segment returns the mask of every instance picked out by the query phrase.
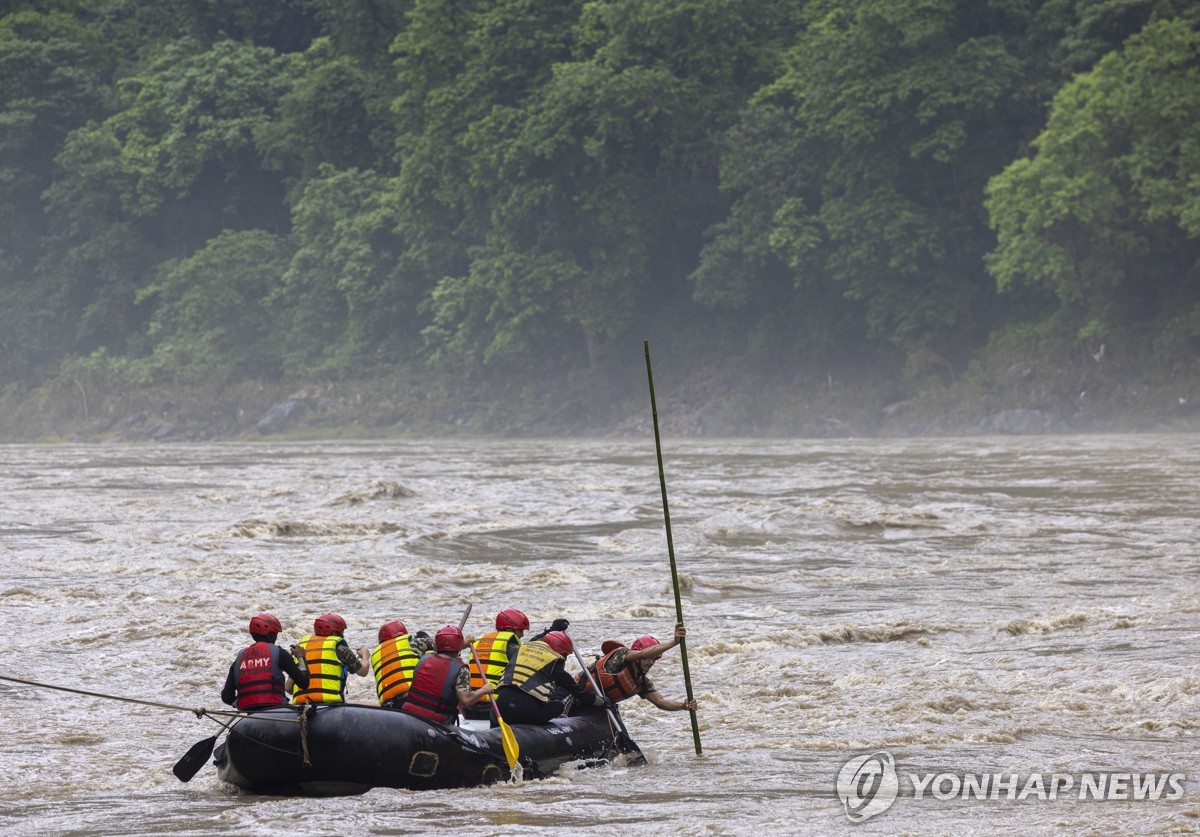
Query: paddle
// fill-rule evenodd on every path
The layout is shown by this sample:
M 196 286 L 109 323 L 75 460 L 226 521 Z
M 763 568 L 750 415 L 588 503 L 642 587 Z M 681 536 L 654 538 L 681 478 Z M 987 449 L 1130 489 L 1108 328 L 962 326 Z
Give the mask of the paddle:
M 492 698 L 489 702 L 495 715 L 501 734 L 503 747 L 510 771 L 515 770 L 519 757 L 519 745 L 512 730 L 503 719 L 500 712 L 495 694 L 493 693 Z M 482 673 L 484 670 L 473 646 L 469 646 L 472 658 L 477 669 Z
M 605 707 L 611 725 L 615 725 L 619 732 L 616 743 L 623 754 L 632 756 L 629 764 L 638 765 L 648 764 L 648 760 L 629 735 L 626 727 L 618 714 L 609 708 Z M 572 648 L 573 652 L 593 688 L 597 694 L 603 694 L 591 672 L 577 649 Z
M 218 737 L 230 727 L 237 718 L 228 721 L 218 733 L 193 745 L 173 767 L 173 773 L 180 781 L 186 783 L 190 781 L 204 765 L 212 754 Z
M 651 367 L 649 347 L 647 339 L 644 344 L 647 373 L 651 404 L 658 467 L 669 557 L 677 621 L 683 623 L 683 618 L 680 590 L 672 537 L 665 476 L 660 439 L 658 418 Z M 679 645 L 687 699 L 694 700 L 686 651 L 686 642 L 681 639 Z M 689 710 L 696 754 L 701 755 L 702 751 L 697 718 L 695 710 Z

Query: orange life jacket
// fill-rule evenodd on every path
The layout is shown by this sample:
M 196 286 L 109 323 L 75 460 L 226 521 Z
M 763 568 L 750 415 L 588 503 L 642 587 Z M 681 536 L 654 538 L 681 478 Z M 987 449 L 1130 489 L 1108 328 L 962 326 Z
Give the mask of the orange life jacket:
M 603 693 L 615 703 L 637 695 L 644 686 L 645 672 L 636 672 L 637 667 L 635 663 L 626 663 L 617 674 L 611 674 L 606 669 L 606 663 L 618 648 L 610 652 L 588 667 Z M 577 678 L 578 682 L 590 691 L 594 691 L 585 673 L 581 673 Z
M 414 671 L 420 660 L 420 655 L 411 647 L 411 635 L 405 634 L 388 640 L 376 647 L 371 653 L 371 664 L 376 682 L 378 699 L 381 705 L 394 699 L 407 697 Z
M 310 703 L 344 703 L 344 690 L 346 678 L 346 668 L 337 657 L 336 646 L 343 639 L 337 635 L 323 636 L 310 635 L 305 637 L 299 644 L 303 651 L 304 659 L 310 680 L 308 688 L 302 689 L 296 686 L 293 696 L 293 703 L 299 704 Z
M 503 674 L 510 660 L 507 653 L 508 645 L 517 634 L 510 630 L 499 630 L 487 634 L 477 639 L 474 645 L 482 670 L 472 660 L 470 664 L 471 688 L 475 690 L 482 688 L 487 682 L 494 686 L 498 685 Z M 493 700 L 493 696 L 489 694 L 480 698 L 481 702 Z

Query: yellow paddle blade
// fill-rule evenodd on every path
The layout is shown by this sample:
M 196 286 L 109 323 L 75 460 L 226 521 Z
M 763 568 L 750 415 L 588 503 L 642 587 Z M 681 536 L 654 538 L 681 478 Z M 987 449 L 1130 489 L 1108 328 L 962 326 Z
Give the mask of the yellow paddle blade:
M 510 771 L 516 767 L 519 757 L 519 746 L 512 729 L 499 717 L 497 718 L 501 732 L 503 748 L 509 765 Z

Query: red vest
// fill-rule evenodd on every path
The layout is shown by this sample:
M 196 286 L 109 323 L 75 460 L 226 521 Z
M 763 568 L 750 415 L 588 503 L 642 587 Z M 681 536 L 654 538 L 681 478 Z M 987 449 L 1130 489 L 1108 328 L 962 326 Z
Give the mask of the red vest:
M 605 665 L 616 649 L 614 650 L 589 667 L 604 695 L 616 703 L 638 694 L 644 686 L 645 673 L 635 674 L 635 663 L 626 663 L 616 675 L 606 672 Z M 591 685 L 585 673 L 581 673 L 577 678 L 578 682 L 591 692 Z
M 438 654 L 432 654 L 425 657 L 418 663 L 409 690 L 407 700 L 402 708 L 406 712 L 436 723 L 446 724 L 453 721 L 458 711 L 457 676 L 463 665 L 461 660 Z
M 286 701 L 284 690 L 284 675 L 278 663 L 275 644 L 263 642 L 256 642 L 239 653 L 236 663 L 237 677 L 235 707 L 240 710 L 247 710 L 268 706 L 283 705 Z

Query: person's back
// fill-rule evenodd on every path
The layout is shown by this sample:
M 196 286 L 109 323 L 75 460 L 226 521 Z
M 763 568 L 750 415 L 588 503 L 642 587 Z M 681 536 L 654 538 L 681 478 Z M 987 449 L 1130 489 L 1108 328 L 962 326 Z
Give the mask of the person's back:
M 598 706 L 604 706 L 606 701 L 601 695 L 587 694 L 565 670 L 565 656 L 573 651 L 573 643 L 565 633 L 551 630 L 541 639 L 524 644 L 503 675 L 496 697 L 506 723 L 544 724 L 564 713 L 565 701 L 556 695 L 562 693 Z
M 473 660 L 469 662 L 471 688 L 479 689 L 488 684 L 497 687 L 506 668 L 521 646 L 521 638 L 530 625 L 528 617 L 517 609 L 506 609 L 497 614 L 495 624 L 496 630 L 483 635 L 472 643 L 479 665 Z M 491 717 L 490 703 L 493 695 L 488 695 L 464 714 L 467 718 L 484 719 Z
M 275 642 L 282 627 L 278 619 L 269 613 L 262 612 L 251 619 L 249 629 L 254 642 L 239 652 L 229 670 L 221 696 L 223 701 L 241 710 L 250 711 L 282 705 L 287 702 L 285 687 L 286 678 L 290 676 L 297 683 L 308 686 L 308 676 Z
M 424 652 L 432 650 L 432 644 L 425 635 L 415 637 L 409 633 L 403 622 L 391 621 L 381 626 L 378 635 L 379 643 L 370 655 L 371 666 L 375 677 L 377 697 L 381 706 L 392 708 L 400 708 L 407 698 L 414 672 Z
M 458 655 L 465 646 L 465 640 L 460 630 L 454 626 L 446 626 L 438 631 L 434 639 L 436 653 L 423 657 L 417 666 L 402 711 L 435 723 L 450 724 L 456 720 L 460 706 L 469 707 L 493 690 L 490 684 L 476 690 L 471 690 L 469 674 Z
M 305 637 L 298 643 L 309 677 L 308 686 L 301 686 L 297 681 L 292 703 L 301 704 L 335 704 L 344 702 L 346 679 L 350 672 L 363 676 L 370 670 L 368 661 L 363 659 L 351 649 L 344 638 L 346 623 L 338 614 L 327 613 L 314 620 L 314 634 Z

